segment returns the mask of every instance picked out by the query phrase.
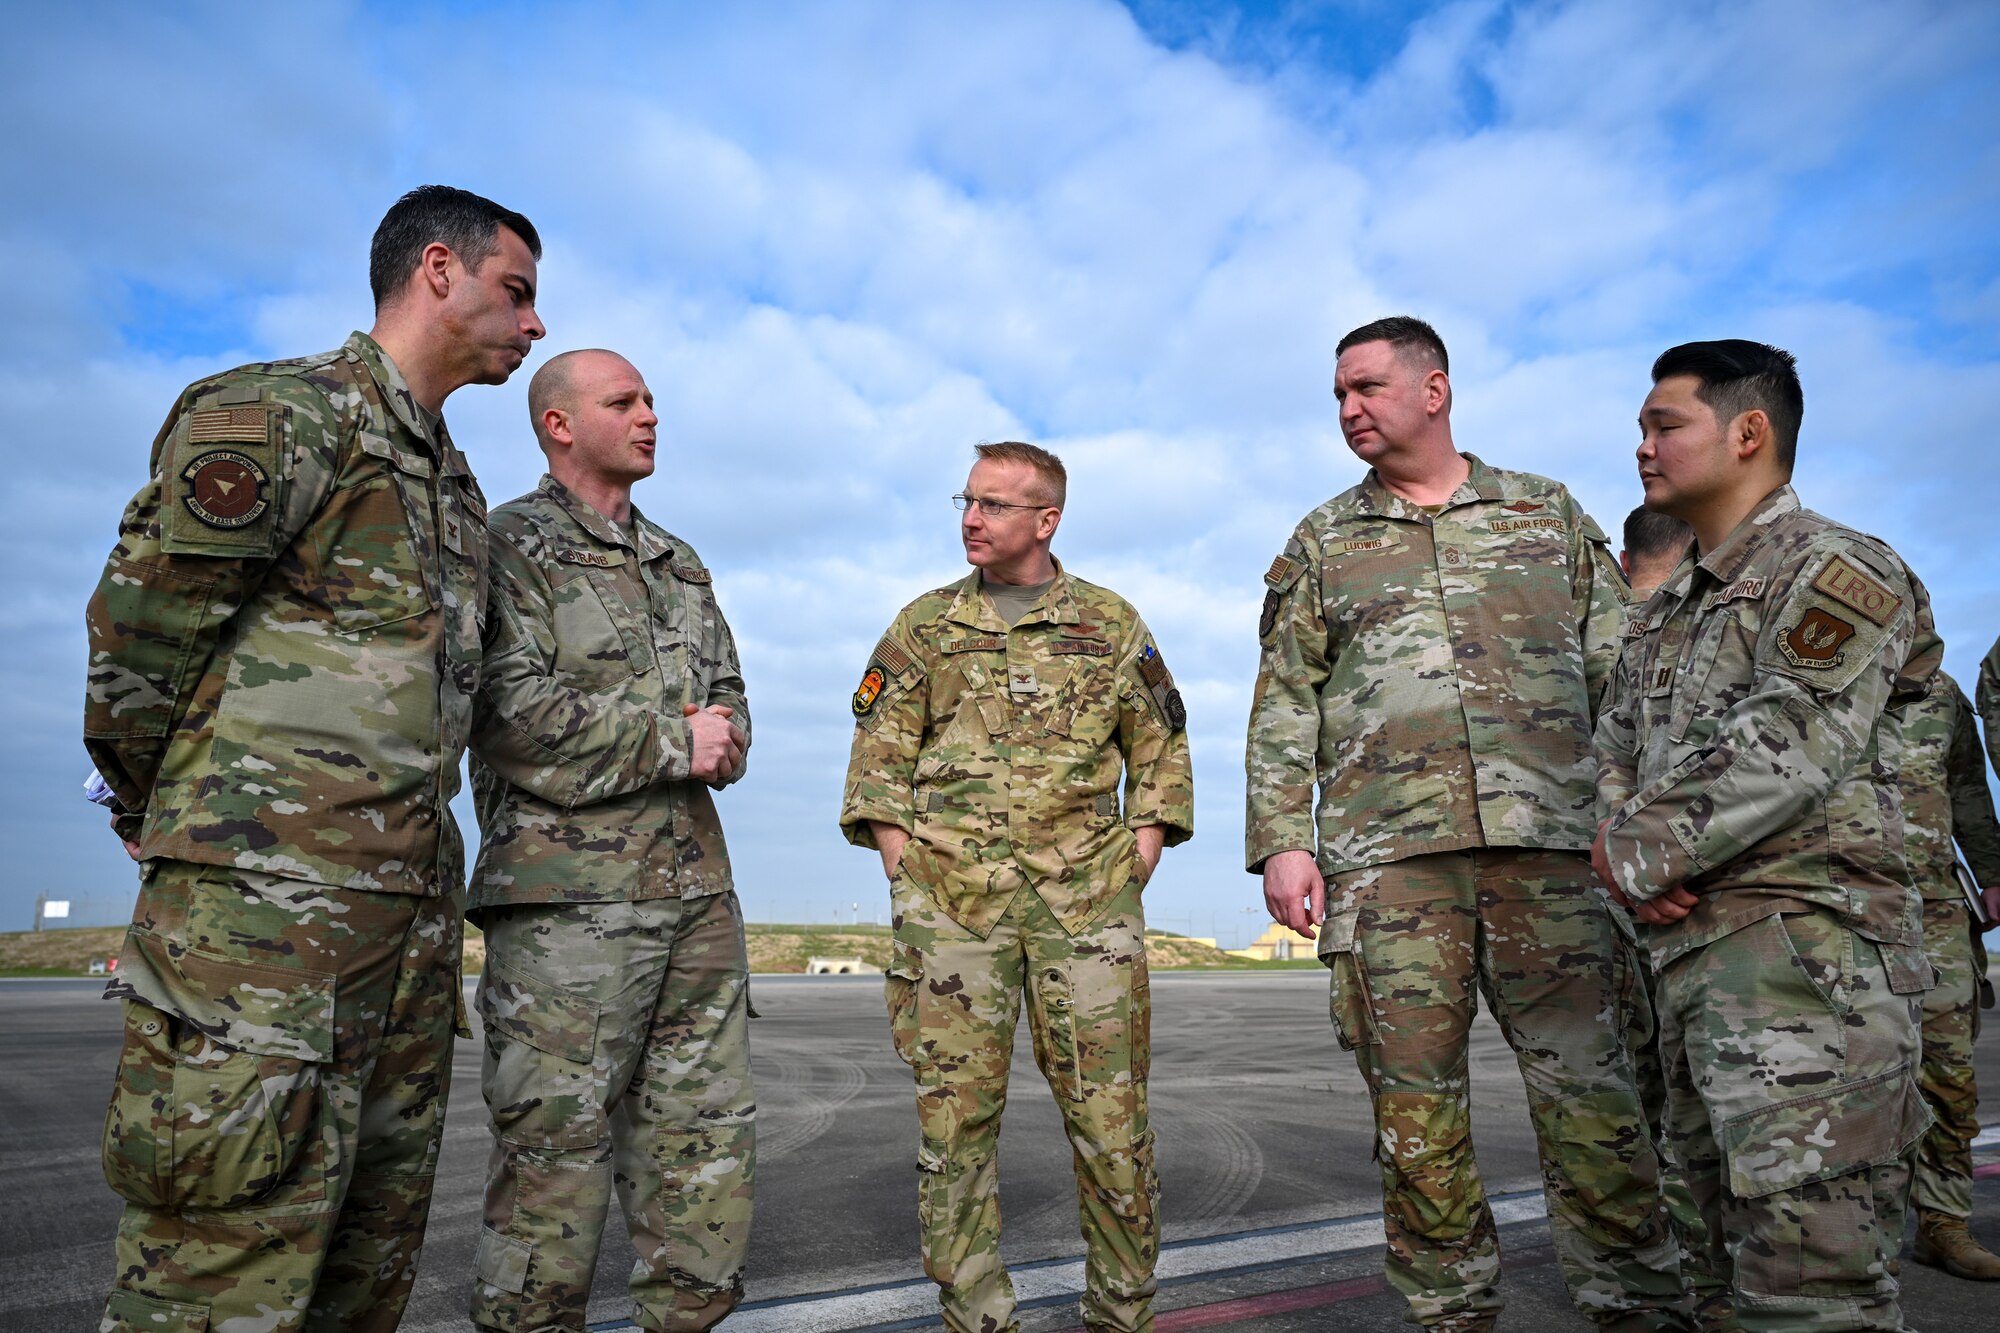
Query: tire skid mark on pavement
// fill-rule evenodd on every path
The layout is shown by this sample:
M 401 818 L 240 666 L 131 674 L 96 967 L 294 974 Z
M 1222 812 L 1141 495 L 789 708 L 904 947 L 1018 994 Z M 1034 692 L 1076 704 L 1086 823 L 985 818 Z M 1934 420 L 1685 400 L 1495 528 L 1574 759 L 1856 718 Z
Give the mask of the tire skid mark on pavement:
M 756 1151 L 760 1161 L 769 1161 L 790 1154 L 823 1136 L 832 1128 L 839 1110 L 857 1097 L 869 1082 L 864 1066 L 852 1058 L 826 1053 L 811 1055 L 790 1052 L 765 1055 L 776 1068 L 775 1088 L 770 1083 L 759 1084 L 760 1121 L 781 1120 L 783 1128 L 759 1133 Z M 767 1108 L 784 1107 L 784 1115 L 777 1116 Z

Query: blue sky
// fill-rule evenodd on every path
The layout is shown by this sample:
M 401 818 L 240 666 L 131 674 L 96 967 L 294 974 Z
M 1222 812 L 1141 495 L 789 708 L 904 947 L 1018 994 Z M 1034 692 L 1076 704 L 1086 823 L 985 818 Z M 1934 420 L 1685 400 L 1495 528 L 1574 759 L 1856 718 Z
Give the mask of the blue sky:
M 527 213 L 543 231 L 544 351 L 605 344 L 631 356 L 659 396 L 667 453 L 638 502 L 704 553 L 741 642 L 759 730 L 750 779 L 722 800 L 747 910 L 764 921 L 882 911 L 880 873 L 833 829 L 855 675 L 896 607 L 962 570 L 950 507 L 977 439 L 1029 437 L 1062 453 L 1075 479 L 1057 553 L 1141 607 L 1185 690 L 1198 765 L 1198 831 L 1147 891 L 1156 924 L 1237 938 L 1262 926 L 1256 882 L 1241 872 L 1241 756 L 1262 571 L 1300 514 L 1359 477 L 1334 425 L 1330 349 L 1346 328 L 1398 310 L 1430 317 L 1452 346 L 1459 442 L 1491 462 L 1560 477 L 1609 528 L 1636 502 L 1633 417 L 1657 351 L 1687 338 L 1748 335 L 1798 352 L 1808 397 L 1798 485 L 1808 503 L 1892 541 L 1928 581 L 1961 680 L 2000 630 L 1991 518 L 2000 502 L 1986 437 L 2000 411 L 1999 10 L 1973 3 L 1198 5 L 1029 0 L 1010 4 L 90 6 L 14 13 L 0 167 L 16 335 L 0 347 L 0 386 L 14 409 L 0 551 L 14 575 L 0 617 L 11 650 L 0 662 L 0 817 L 12 856 L 0 881 L 0 927 L 25 928 L 35 894 L 129 896 L 133 873 L 80 797 L 81 612 L 161 417 L 182 383 L 239 361 L 324 350 L 367 323 L 366 242 L 387 203 L 426 180 L 466 185 Z M 528 490 L 538 473 L 520 378 L 456 395 L 446 412 L 494 502 Z

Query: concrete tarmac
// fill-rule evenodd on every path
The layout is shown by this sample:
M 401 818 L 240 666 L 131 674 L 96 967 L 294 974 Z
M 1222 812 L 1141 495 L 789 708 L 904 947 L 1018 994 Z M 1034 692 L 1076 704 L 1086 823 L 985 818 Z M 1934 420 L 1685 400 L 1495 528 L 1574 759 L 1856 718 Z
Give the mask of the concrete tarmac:
M 1166 1217 L 1159 1330 L 1401 1328 L 1402 1302 L 1381 1286 L 1379 1202 L 1365 1090 L 1328 1024 L 1325 973 L 1155 974 L 1155 1049 L 1151 1088 Z M 916 1255 L 913 1082 L 889 1046 L 879 980 L 772 976 L 754 980 L 753 1063 L 759 1101 L 759 1191 L 746 1306 L 724 1326 L 744 1333 L 937 1327 Z M 98 1139 L 118 1043 L 117 1006 L 97 1000 L 98 982 L 0 980 L 0 1328 L 28 1333 L 93 1327 L 112 1274 L 111 1239 L 121 1205 L 101 1180 Z M 1005 1256 L 1017 1271 L 1026 1333 L 1074 1328 L 1079 1250 L 1069 1150 L 1023 1033 L 1019 1042 L 1002 1151 Z M 1549 1249 L 1522 1080 L 1496 1028 L 1482 1016 L 1471 1056 L 1478 1160 L 1502 1225 L 1508 1328 L 1589 1329 L 1567 1303 Z M 459 1043 L 432 1222 L 405 1330 L 463 1330 L 488 1144 L 476 1040 Z M 1992 1327 L 1988 1291 L 1905 1263 L 1906 1313 L 1917 1327 Z M 622 1289 L 633 1258 L 614 1213 L 589 1313 L 594 1326 L 623 1327 L 630 1311 Z M 1974 1231 L 2000 1249 L 2000 1176 L 1978 1182 Z M 2000 1090 L 2000 1052 L 1990 1038 L 1980 1045 L 1981 1086 Z

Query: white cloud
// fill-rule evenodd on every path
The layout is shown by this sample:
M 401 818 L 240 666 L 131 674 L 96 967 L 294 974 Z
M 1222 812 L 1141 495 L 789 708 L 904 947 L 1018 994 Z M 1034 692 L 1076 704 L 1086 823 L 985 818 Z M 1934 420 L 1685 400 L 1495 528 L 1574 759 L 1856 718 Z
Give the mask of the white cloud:
M 1980 446 L 2000 401 L 1993 241 L 1996 25 L 1973 7 L 1858 5 L 1837 25 L 1801 5 L 1450 4 L 1414 22 L 1401 52 L 1368 74 L 1275 57 L 1276 74 L 1150 43 L 1124 10 L 1098 0 L 979 7 L 803 4 L 737 13 L 581 5 L 513 16 L 506 29 L 462 14 L 336 10 L 242 25 L 224 10 L 132 10 L 115 32 L 53 11 L 17 22 L 25 72 L 0 98 L 22 130 L 0 152 L 15 203 L 4 226 L 33 333 L 0 355 L 25 475 L 6 492 L 5 558 L 33 576 L 0 617 L 22 648 L 2 665 L 15 758 L 4 804 L 19 847 L 59 841 L 62 854 L 23 860 L 0 908 L 48 883 L 123 875 L 70 791 L 83 601 L 161 414 L 182 382 L 236 360 L 321 350 L 366 321 L 365 247 L 382 206 L 421 179 L 460 182 L 526 211 L 543 230 L 547 351 L 606 344 L 631 356 L 658 395 L 668 449 L 638 502 L 703 552 L 742 644 L 758 724 L 752 779 L 723 802 L 750 911 L 797 918 L 878 891 L 870 858 L 841 846 L 832 827 L 854 674 L 897 606 L 963 570 L 949 507 L 975 440 L 1028 436 L 1065 454 L 1074 479 L 1059 551 L 1079 574 L 1121 590 L 1150 620 L 1191 704 L 1201 800 L 1198 840 L 1170 856 L 1148 899 L 1167 917 L 1256 903 L 1240 853 L 1240 756 L 1261 572 L 1300 514 L 1356 479 L 1327 392 L 1333 342 L 1350 326 L 1400 308 L 1431 315 L 1452 341 L 1461 443 L 1494 462 L 1562 477 L 1610 529 L 1634 501 L 1632 417 L 1657 350 L 1682 338 L 1746 334 L 1792 345 L 1807 374 L 1807 498 L 1898 543 L 1932 583 L 1958 668 L 2000 622 L 1984 519 L 2000 501 Z M 494 502 L 534 484 L 523 378 L 456 396 L 447 412 Z

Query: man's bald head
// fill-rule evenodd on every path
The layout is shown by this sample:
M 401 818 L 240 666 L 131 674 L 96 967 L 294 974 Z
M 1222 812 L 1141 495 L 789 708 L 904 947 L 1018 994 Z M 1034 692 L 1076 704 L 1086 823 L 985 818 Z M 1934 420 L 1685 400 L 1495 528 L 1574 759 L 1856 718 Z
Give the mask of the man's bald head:
M 575 410 L 577 386 L 580 373 L 607 361 L 620 367 L 632 369 L 629 362 L 617 353 L 604 349 L 578 349 L 559 354 L 544 363 L 536 372 L 529 385 L 528 400 L 532 426 L 539 444 L 546 454 L 552 446 L 544 420 L 546 412 L 552 408 L 568 414 Z

